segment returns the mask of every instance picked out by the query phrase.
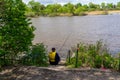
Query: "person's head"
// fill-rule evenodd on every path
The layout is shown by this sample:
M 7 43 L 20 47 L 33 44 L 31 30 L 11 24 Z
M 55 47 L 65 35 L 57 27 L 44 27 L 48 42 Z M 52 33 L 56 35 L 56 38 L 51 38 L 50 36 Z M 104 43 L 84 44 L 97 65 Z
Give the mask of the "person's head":
M 54 48 L 52 48 L 52 52 L 55 52 L 56 49 Z

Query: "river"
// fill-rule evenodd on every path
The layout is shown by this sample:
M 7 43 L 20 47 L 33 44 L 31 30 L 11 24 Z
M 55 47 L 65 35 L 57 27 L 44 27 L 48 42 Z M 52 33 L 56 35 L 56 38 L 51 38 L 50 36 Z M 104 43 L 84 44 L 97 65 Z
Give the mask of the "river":
M 80 42 L 89 43 L 94 43 L 99 40 L 102 39 L 103 41 L 108 47 L 111 53 L 116 53 L 120 52 L 120 15 L 90 15 L 88 16 L 81 16 L 63 17 L 46 17 L 32 18 L 32 22 L 36 29 L 34 33 L 35 33 L 35 37 L 33 41 L 34 45 L 36 43 L 41 43 L 42 41 L 47 47 L 49 52 L 52 47 L 55 47 L 62 57 L 65 57 L 64 53 L 65 54 L 67 54 L 67 52 L 72 46 L 76 46 L 76 44 Z

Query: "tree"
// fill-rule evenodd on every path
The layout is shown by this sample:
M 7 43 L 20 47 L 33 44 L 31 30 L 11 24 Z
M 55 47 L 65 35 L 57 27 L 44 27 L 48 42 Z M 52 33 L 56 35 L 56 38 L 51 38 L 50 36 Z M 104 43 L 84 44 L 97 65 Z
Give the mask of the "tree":
M 97 9 L 97 5 L 91 2 L 90 1 L 89 6 L 90 10 L 96 10 Z
M 59 4 L 54 4 L 53 7 L 54 10 L 52 11 L 59 13 L 60 11 L 59 10 L 62 6 Z
M 106 6 L 104 2 L 101 3 L 101 7 L 104 11 L 105 10 Z
M 100 10 L 100 5 L 98 4 L 96 4 L 96 10 Z
M 1 19 L 3 8 L 3 1 L 1 0 L 0 3 L 0 19 Z
M 87 11 L 89 7 L 87 6 L 89 5 L 83 5 L 83 6 L 86 10 Z
M 43 6 L 45 5 L 41 5 L 39 2 L 35 2 L 34 0 L 31 0 L 28 4 L 28 8 L 29 6 L 34 13 L 36 13 L 34 14 L 40 16 L 38 15 L 42 14 L 42 9 L 43 11 L 45 7 Z
M 28 51 L 30 46 L 32 45 L 32 41 L 34 37 L 33 31 L 36 29 L 32 26 L 31 25 L 30 19 L 26 18 L 25 13 L 25 4 L 21 1 L 23 0 L 2 0 L 5 2 L 4 7 L 4 11 L 2 12 L 2 16 L 0 20 L 1 23 L 2 21 L 2 26 L 0 26 L 0 34 L 2 41 L 1 39 L 0 49 L 11 59 L 15 58 L 17 57 L 19 53 L 21 53 L 25 51 Z
M 48 9 L 52 12 L 49 13 L 56 13 L 60 11 L 58 11 L 61 6 L 60 4 L 50 4 L 48 5 L 47 5 L 46 9 Z
M 3 12 L 5 8 L 5 5 L 4 5 L 5 3 L 4 0 L 2 0 L 0 1 L 0 45 L 2 45 L 2 33 L 1 32 L 2 30 L 1 30 L 2 25 L 5 23 L 2 21 L 2 18 L 4 14 L 3 14 Z M 2 53 L 2 49 L 0 49 L 0 55 L 3 55 L 3 53 Z M 0 47 L 1 48 L 1 47 Z
M 117 3 L 117 8 L 120 9 L 120 2 Z
M 58 11 L 61 13 L 68 13 L 68 8 L 65 6 L 61 7 L 60 7 Z
M 108 9 L 113 9 L 114 7 L 113 3 L 108 3 L 107 6 Z
M 83 7 L 80 7 L 76 9 L 75 8 L 74 14 L 77 15 L 85 15 L 85 13 L 83 12 L 87 11 L 86 7 L 82 6 Z
M 75 8 L 78 8 L 82 6 L 82 4 L 81 3 L 77 3 L 75 6 Z
M 64 5 L 67 9 L 67 13 L 73 13 L 74 11 L 74 5 L 70 3 L 66 3 L 68 4 Z

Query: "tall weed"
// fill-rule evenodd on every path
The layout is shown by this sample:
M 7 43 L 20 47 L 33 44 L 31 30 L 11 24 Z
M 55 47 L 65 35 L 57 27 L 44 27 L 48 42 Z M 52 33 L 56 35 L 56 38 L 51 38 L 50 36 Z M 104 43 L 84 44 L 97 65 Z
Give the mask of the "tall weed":
M 97 41 L 95 44 L 89 44 L 81 43 L 79 44 L 78 59 L 78 63 L 79 63 L 81 64 L 77 66 L 81 67 L 85 67 L 100 68 L 102 67 L 107 68 L 118 69 L 119 61 L 119 59 L 114 57 L 109 53 L 109 49 L 107 48 L 106 44 L 103 44 L 102 40 Z M 71 57 L 71 61 L 70 63 L 66 62 L 70 65 L 76 64 L 75 63 L 76 57 L 75 55 L 72 59 Z

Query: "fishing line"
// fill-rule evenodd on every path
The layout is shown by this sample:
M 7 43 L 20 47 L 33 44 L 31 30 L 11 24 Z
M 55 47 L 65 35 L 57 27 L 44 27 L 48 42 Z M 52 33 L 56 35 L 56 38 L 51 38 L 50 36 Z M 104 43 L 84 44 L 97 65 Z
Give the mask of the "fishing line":
M 58 51 L 58 52 L 61 51 L 67 41 L 72 34 L 72 31 L 66 38 L 62 45 Z

